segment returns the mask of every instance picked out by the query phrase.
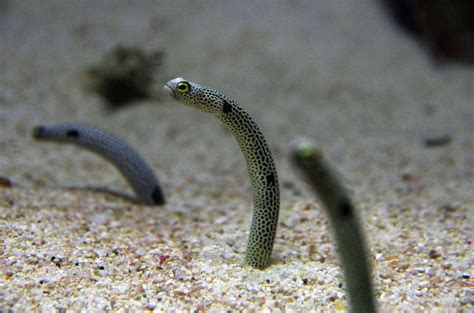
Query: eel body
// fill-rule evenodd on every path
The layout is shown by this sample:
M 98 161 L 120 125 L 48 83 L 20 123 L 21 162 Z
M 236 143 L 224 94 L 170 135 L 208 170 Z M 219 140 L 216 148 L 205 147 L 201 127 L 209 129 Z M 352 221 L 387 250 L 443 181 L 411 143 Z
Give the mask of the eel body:
M 153 170 L 139 154 L 127 143 L 121 139 L 101 129 L 81 124 L 64 123 L 66 124 L 55 124 L 39 125 L 34 128 L 32 133 L 34 139 L 42 141 L 51 141 L 65 143 L 71 143 L 83 147 L 96 153 L 112 163 L 122 174 L 131 186 L 137 197 L 137 201 L 143 204 L 150 205 L 160 205 L 165 203 L 165 199 L 159 182 Z
M 348 287 L 349 298 L 352 312 L 364 312 L 371 313 L 376 312 L 376 305 L 373 292 L 370 267 L 365 240 L 359 220 L 358 215 L 346 190 L 338 178 L 336 173 L 315 147 L 307 140 L 300 140 L 293 149 L 291 158 L 293 163 L 300 171 L 306 180 L 316 193 L 323 205 L 329 218 L 336 239 L 338 253 L 340 257 Z
M 254 210 L 245 260 L 250 266 L 261 269 L 267 267 L 270 262 L 278 222 L 279 210 L 279 187 L 277 173 L 270 150 L 260 129 L 247 112 L 233 100 L 221 93 L 211 88 L 202 86 L 179 77 L 170 81 L 162 88 L 175 99 L 186 105 L 205 112 L 211 113 L 223 123 L 235 137 L 239 144 L 246 161 L 249 175 L 254 191 Z

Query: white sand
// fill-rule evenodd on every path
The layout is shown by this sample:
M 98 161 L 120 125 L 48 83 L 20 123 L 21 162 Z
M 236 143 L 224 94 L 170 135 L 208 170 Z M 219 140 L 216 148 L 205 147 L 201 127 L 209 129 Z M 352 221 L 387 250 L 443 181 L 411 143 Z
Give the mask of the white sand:
M 474 150 L 474 69 L 457 66 L 434 66 L 416 43 L 399 33 L 373 1 L 223 1 L 142 1 L 122 3 L 87 1 L 3 1 L 0 5 L 0 175 L 17 183 L 14 188 L 0 187 L 0 307 L 2 311 L 135 309 L 220 311 L 225 310 L 319 311 L 348 310 L 343 282 L 328 224 L 312 193 L 302 184 L 287 161 L 289 141 L 300 134 L 313 138 L 342 173 L 363 216 L 371 248 L 376 294 L 382 311 L 471 311 L 474 298 L 473 265 Z M 272 266 L 262 272 L 242 266 L 252 209 L 252 194 L 243 159 L 235 141 L 212 116 L 186 108 L 163 96 L 160 102 L 145 102 L 110 115 L 97 97 L 82 92 L 80 73 L 118 43 L 166 50 L 165 71 L 158 85 L 178 75 L 222 90 L 246 107 L 268 138 L 279 172 L 282 196 L 280 221 Z M 153 165 L 164 184 L 168 202 L 165 207 L 142 207 L 103 193 L 65 190 L 66 186 L 101 186 L 129 192 L 127 185 L 111 165 L 92 154 L 75 147 L 32 142 L 28 132 L 36 123 L 68 121 L 99 125 L 127 140 Z M 423 138 L 448 134 L 454 139 L 445 147 L 425 148 Z

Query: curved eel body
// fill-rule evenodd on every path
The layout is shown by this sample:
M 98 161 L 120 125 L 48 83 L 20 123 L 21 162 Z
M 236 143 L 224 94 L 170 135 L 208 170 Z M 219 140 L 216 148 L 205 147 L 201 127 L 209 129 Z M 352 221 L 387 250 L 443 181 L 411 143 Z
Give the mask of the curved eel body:
M 292 163 L 300 170 L 304 177 L 314 190 L 325 208 L 334 232 L 339 254 L 347 283 L 352 312 L 365 312 L 369 313 L 376 312 L 376 306 L 371 279 L 371 273 L 365 241 L 357 213 L 346 190 L 340 182 L 336 174 L 317 149 L 307 141 L 303 141 L 296 144 L 292 152 Z
M 268 146 L 263 135 L 248 113 L 233 100 L 216 90 L 193 83 L 179 77 L 170 81 L 162 88 L 175 99 L 184 104 L 205 112 L 212 113 L 232 132 L 239 144 L 246 161 L 251 182 L 255 193 L 254 202 L 254 210 L 245 261 L 253 267 L 261 269 L 269 265 L 271 257 L 277 227 L 279 212 L 279 187 L 276 169 Z
M 158 180 L 153 170 L 139 154 L 126 142 L 107 132 L 98 128 L 80 124 L 54 124 L 37 126 L 32 130 L 33 137 L 37 140 L 70 143 L 86 148 L 98 154 L 112 163 L 121 172 L 137 195 L 137 199 L 140 203 L 148 205 L 160 205 L 165 203 L 165 199 Z

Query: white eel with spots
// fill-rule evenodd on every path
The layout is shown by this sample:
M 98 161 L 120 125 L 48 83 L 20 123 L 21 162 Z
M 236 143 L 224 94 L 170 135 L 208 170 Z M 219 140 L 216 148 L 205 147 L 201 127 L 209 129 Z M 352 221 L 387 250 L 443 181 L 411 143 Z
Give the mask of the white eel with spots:
M 267 267 L 270 262 L 278 222 L 279 210 L 279 188 L 277 174 L 271 153 L 263 135 L 248 113 L 233 100 L 221 93 L 211 88 L 202 86 L 179 77 L 169 81 L 163 88 L 165 92 L 181 103 L 199 110 L 214 114 L 230 131 L 235 137 L 239 144 L 245 158 L 251 182 L 255 193 L 254 202 L 254 210 L 245 261 L 248 265 L 260 269 Z
M 81 124 L 63 123 L 65 124 L 55 124 L 41 125 L 34 127 L 32 134 L 34 139 L 42 141 L 51 141 L 63 143 L 71 143 L 88 149 L 96 153 L 109 161 L 119 170 L 129 183 L 136 194 L 138 202 L 147 205 L 160 205 L 165 203 L 165 199 L 159 182 L 153 170 L 139 154 L 127 143 L 121 139 L 101 129 Z

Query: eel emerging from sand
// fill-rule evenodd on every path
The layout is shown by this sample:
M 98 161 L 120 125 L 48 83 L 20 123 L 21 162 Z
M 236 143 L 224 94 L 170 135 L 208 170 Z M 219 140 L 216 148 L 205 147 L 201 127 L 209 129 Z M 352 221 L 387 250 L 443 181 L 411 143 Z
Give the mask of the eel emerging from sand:
M 321 153 L 307 140 L 301 140 L 295 144 L 292 153 L 292 161 L 300 171 L 319 197 L 328 216 L 334 232 L 338 250 L 348 287 L 348 292 L 351 305 L 351 311 L 359 313 L 365 312 L 370 313 L 376 312 L 376 307 L 371 279 L 371 273 L 365 241 L 357 213 L 346 190 L 331 167 L 324 159 Z
M 33 137 L 37 140 L 70 143 L 86 148 L 100 155 L 112 163 L 123 175 L 136 193 L 138 202 L 148 205 L 161 205 L 165 203 L 165 199 L 160 184 L 152 168 L 145 161 L 131 146 L 121 139 L 101 129 L 81 124 L 58 124 L 40 125 L 35 127 L 32 132 Z
M 270 261 L 278 222 L 279 210 L 279 186 L 276 170 L 271 153 L 263 135 L 248 113 L 233 100 L 216 90 L 196 84 L 179 77 L 170 81 L 162 88 L 175 99 L 186 105 L 202 111 L 214 114 L 233 134 L 238 142 L 246 160 L 249 175 L 255 193 L 254 204 L 254 211 L 245 260 L 250 266 L 261 269 L 267 267 Z

